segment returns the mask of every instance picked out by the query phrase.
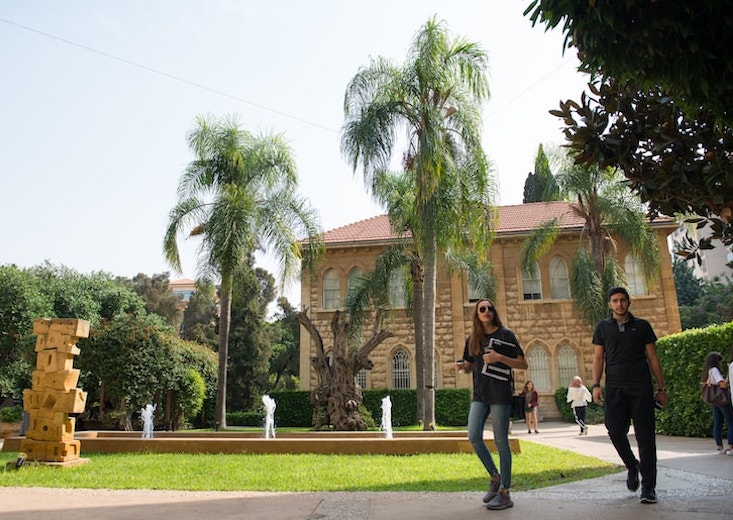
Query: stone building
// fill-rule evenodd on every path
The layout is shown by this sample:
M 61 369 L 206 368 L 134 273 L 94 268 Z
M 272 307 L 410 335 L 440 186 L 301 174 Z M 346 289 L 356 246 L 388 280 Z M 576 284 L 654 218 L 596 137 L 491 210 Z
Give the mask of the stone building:
M 592 328 L 580 321 L 570 297 L 569 276 L 571 260 L 578 247 L 583 221 L 566 202 L 541 202 L 500 207 L 495 237 L 490 250 L 490 258 L 495 270 L 496 292 L 495 303 L 504 324 L 515 332 L 527 356 L 530 369 L 515 372 L 517 391 L 521 389 L 527 379 L 532 380 L 540 396 L 540 410 L 544 419 L 560 416 L 553 399 L 555 389 L 569 384 L 573 376 L 580 375 L 588 385 L 592 376 Z M 330 322 L 334 311 L 341 307 L 358 276 L 372 271 L 377 256 L 398 238 L 390 229 L 388 216 L 381 215 L 325 232 L 326 253 L 313 276 L 305 269 L 301 276 L 301 301 L 322 335 L 326 347 L 332 344 Z M 459 388 L 471 386 L 470 374 L 455 373 L 454 361 L 462 356 L 465 341 L 470 331 L 474 301 L 484 295 L 472 294 L 467 276 L 449 272 L 439 266 L 437 285 L 435 362 L 436 388 Z M 674 281 L 666 237 L 678 227 L 672 219 L 663 219 L 650 223 L 658 237 L 661 265 L 659 278 L 648 290 L 636 260 L 619 246 L 618 254 L 625 268 L 632 300 L 631 311 L 650 321 L 659 337 L 679 331 L 681 327 Z M 357 378 L 363 388 L 415 388 L 414 336 L 411 319 L 402 306 L 388 312 L 387 325 L 396 333 L 371 353 L 374 369 L 361 372 Z M 555 217 L 559 219 L 560 232 L 557 241 L 538 264 L 532 276 L 522 273 L 519 261 L 521 243 L 528 234 L 542 222 Z M 310 360 L 315 351 L 310 336 L 302 329 L 300 348 L 301 389 L 310 389 L 316 381 Z M 393 284 L 393 300 L 404 301 L 399 279 Z

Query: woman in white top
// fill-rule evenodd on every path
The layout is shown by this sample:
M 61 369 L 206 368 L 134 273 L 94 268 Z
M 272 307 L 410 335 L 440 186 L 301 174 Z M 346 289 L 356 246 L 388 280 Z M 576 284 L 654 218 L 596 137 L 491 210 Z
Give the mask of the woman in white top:
M 580 435 L 587 435 L 588 429 L 586 422 L 587 403 L 592 402 L 592 396 L 587 388 L 583 385 L 582 380 L 579 376 L 575 376 L 568 389 L 567 396 L 567 402 L 571 403 L 576 423 L 580 426 Z
M 718 452 L 727 455 L 733 455 L 733 411 L 730 402 L 722 406 L 711 405 L 713 412 L 714 423 L 713 428 L 713 436 L 715 440 Z M 729 380 L 722 375 L 722 366 L 723 356 L 718 352 L 711 352 L 707 357 L 702 372 L 701 381 L 720 386 L 722 388 L 728 388 L 729 384 Z M 722 432 L 722 426 L 724 419 L 727 424 L 727 448 L 723 449 Z

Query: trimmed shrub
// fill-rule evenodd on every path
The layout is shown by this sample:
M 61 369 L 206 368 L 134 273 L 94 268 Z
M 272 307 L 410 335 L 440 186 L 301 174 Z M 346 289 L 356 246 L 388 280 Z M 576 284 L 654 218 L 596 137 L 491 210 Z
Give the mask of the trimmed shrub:
M 713 416 L 710 405 L 703 402 L 700 395 L 700 385 L 702 369 L 707 355 L 712 351 L 718 351 L 728 361 L 733 345 L 733 322 L 723 325 L 715 325 L 701 329 L 691 329 L 663 337 L 657 343 L 658 354 L 664 373 L 669 402 L 665 410 L 657 412 L 656 419 L 657 430 L 662 434 L 693 437 L 712 437 Z

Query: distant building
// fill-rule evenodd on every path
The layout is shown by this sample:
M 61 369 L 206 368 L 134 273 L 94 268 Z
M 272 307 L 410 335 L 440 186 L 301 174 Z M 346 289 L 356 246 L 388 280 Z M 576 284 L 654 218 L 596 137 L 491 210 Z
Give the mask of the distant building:
M 560 416 L 553 400 L 556 388 L 568 385 L 575 375 L 579 375 L 590 385 L 592 374 L 592 327 L 580 321 L 570 294 L 569 277 L 571 261 L 579 245 L 579 238 L 584 222 L 567 202 L 541 202 L 500 207 L 495 237 L 489 252 L 497 283 L 495 302 L 504 324 L 515 332 L 527 356 L 529 367 L 527 371 L 515 370 L 515 386 L 519 392 L 527 379 L 532 379 L 540 396 L 540 410 L 544 419 Z M 335 310 L 342 308 L 348 293 L 360 276 L 371 271 L 379 254 L 397 239 L 385 214 L 325 232 L 326 253 L 315 274 L 305 269 L 301 274 L 301 304 L 308 308 L 312 320 L 322 335 L 326 347 L 333 345 L 330 324 Z M 440 388 L 466 388 L 471 386 L 471 375 L 456 373 L 453 362 L 462 356 L 466 338 L 470 332 L 474 302 L 485 295 L 475 294 L 467 277 L 439 266 L 436 298 L 435 387 Z M 625 268 L 632 299 L 632 311 L 650 321 L 659 337 L 681 330 L 675 286 L 666 238 L 678 227 L 672 219 L 654 221 L 651 226 L 658 236 L 661 264 L 658 282 L 647 292 L 643 275 L 632 255 L 620 248 L 618 255 Z M 416 387 L 413 323 L 404 306 L 399 305 L 387 314 L 388 326 L 396 333 L 374 350 L 370 358 L 374 363 L 374 369 L 357 374 L 357 380 L 363 388 L 412 388 Z M 561 231 L 556 242 L 540 261 L 531 276 L 521 271 L 519 261 L 521 244 L 525 237 L 542 222 L 557 217 Z M 310 389 L 317 383 L 310 359 L 316 352 L 308 332 L 301 328 L 300 353 L 300 380 L 302 389 Z M 400 280 L 396 280 L 393 286 L 393 301 L 405 301 Z
M 700 263 L 695 260 L 690 260 L 689 264 L 692 269 L 695 276 L 704 281 L 709 281 L 716 277 L 724 279 L 727 277 L 733 277 L 733 270 L 726 264 L 733 263 L 733 246 L 726 246 L 721 240 L 713 240 L 714 248 L 709 250 L 699 250 L 700 258 Z M 682 243 L 686 234 L 697 243 L 702 238 L 710 236 L 710 230 L 706 227 L 699 230 L 694 227 L 682 224 L 670 235 L 668 241 L 670 250 L 673 252 L 676 248 L 675 243 Z M 673 257 L 677 256 L 672 253 Z
M 183 279 L 174 280 L 169 282 L 169 288 L 174 295 L 180 296 L 182 302 L 181 306 L 184 310 L 186 308 L 191 297 L 196 291 L 196 284 L 194 280 L 185 278 Z

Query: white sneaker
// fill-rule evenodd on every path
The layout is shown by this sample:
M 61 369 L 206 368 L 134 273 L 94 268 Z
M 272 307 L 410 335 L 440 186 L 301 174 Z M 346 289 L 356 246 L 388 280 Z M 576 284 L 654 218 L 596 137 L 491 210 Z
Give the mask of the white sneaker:
M 584 435 L 587 436 L 588 434 L 589 427 L 587 425 L 584 430 Z
M 729 449 L 731 448 L 724 450 L 723 454 L 724 453 L 726 455 L 733 456 L 733 449 Z

